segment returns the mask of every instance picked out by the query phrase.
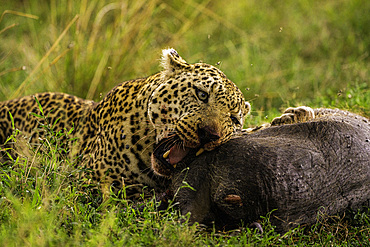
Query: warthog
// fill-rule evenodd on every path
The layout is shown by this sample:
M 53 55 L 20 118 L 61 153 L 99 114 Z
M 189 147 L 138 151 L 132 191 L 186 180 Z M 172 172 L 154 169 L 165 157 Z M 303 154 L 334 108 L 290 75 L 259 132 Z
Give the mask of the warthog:
M 198 222 L 206 224 L 213 222 L 219 226 L 234 226 L 241 222 L 250 223 L 255 221 L 272 211 L 270 220 L 276 226 L 278 231 L 285 231 L 300 224 L 314 224 L 320 211 L 328 215 L 338 214 L 349 208 L 357 208 L 370 203 L 370 120 L 350 113 L 348 116 L 334 115 L 323 117 L 307 122 L 267 128 L 257 132 L 239 137 L 232 140 L 213 151 L 207 152 L 196 158 L 189 158 L 178 164 L 171 174 L 172 182 L 170 192 L 177 193 L 174 200 L 178 202 L 182 213 L 191 213 L 190 222 Z M 179 187 L 184 187 L 184 180 L 194 189 Z

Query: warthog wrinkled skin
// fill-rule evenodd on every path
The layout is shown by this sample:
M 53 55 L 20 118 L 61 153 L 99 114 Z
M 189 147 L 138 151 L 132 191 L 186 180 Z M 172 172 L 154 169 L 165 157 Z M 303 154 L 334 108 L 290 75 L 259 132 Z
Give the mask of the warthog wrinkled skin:
M 170 190 L 176 194 L 175 199 L 179 204 L 180 209 L 183 214 L 191 212 L 190 221 L 208 224 L 214 222 L 218 226 L 234 227 L 242 221 L 246 224 L 259 220 L 261 216 L 266 216 L 269 212 L 273 211 L 270 219 L 278 231 L 285 231 L 300 224 L 308 225 L 316 222 L 319 211 L 327 215 L 333 215 L 344 211 L 349 208 L 355 209 L 370 204 L 370 120 L 356 115 L 350 114 L 346 116 L 336 115 L 323 117 L 309 122 L 272 127 L 231 140 L 214 151 L 207 152 L 196 158 L 189 158 L 182 163 L 177 165 L 172 174 L 172 183 Z M 196 190 L 184 188 L 184 180 Z

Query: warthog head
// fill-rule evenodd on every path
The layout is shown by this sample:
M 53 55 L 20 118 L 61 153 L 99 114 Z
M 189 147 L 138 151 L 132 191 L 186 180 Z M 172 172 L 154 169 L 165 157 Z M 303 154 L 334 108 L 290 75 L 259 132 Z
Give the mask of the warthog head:
M 370 200 L 370 127 L 369 120 L 361 117 L 355 118 L 339 116 L 333 116 L 310 122 L 269 128 L 256 133 L 243 136 L 232 140 L 211 152 L 207 152 L 197 158 L 179 163 L 172 175 L 172 184 L 170 189 L 174 195 L 182 213 L 191 213 L 190 221 L 208 224 L 213 222 L 217 225 L 232 227 L 241 223 L 248 224 L 273 211 L 270 220 L 276 225 L 278 230 L 284 231 L 298 224 L 311 224 L 317 220 L 317 213 L 320 208 L 326 214 L 334 214 L 343 211 L 349 207 L 357 207 Z

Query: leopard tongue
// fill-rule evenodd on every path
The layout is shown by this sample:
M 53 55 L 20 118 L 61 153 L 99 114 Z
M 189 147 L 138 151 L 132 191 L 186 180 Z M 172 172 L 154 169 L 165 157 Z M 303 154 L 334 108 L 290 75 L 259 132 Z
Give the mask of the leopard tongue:
M 170 152 L 168 156 L 169 162 L 172 165 L 174 165 L 181 161 L 188 153 L 190 149 L 185 147 L 185 148 L 177 146 L 179 145 L 174 145 L 170 150 Z

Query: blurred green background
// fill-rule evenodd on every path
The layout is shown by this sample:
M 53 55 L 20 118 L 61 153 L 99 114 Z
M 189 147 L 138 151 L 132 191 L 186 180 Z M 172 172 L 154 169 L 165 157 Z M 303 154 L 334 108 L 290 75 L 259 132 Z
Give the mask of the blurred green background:
M 163 48 L 173 47 L 190 63 L 201 61 L 217 66 L 240 87 L 246 97 L 252 104 L 255 115 L 264 115 L 266 110 L 301 104 L 350 108 L 356 105 L 356 99 L 361 101 L 358 111 L 368 114 L 369 96 L 369 88 L 370 0 L 328 0 L 324 1 L 296 0 L 277 1 L 273 0 L 208 1 L 186 0 L 162 1 L 153 0 L 137 1 L 64 0 L 8 1 L 2 0 L 0 8 L 0 100 L 3 100 L 44 91 L 60 91 L 91 99 L 98 100 L 119 82 L 150 75 L 160 70 L 159 59 Z M 336 105 L 337 97 L 347 97 L 350 103 L 342 99 L 340 105 Z M 349 91 L 358 88 L 354 93 L 362 94 L 357 96 Z

